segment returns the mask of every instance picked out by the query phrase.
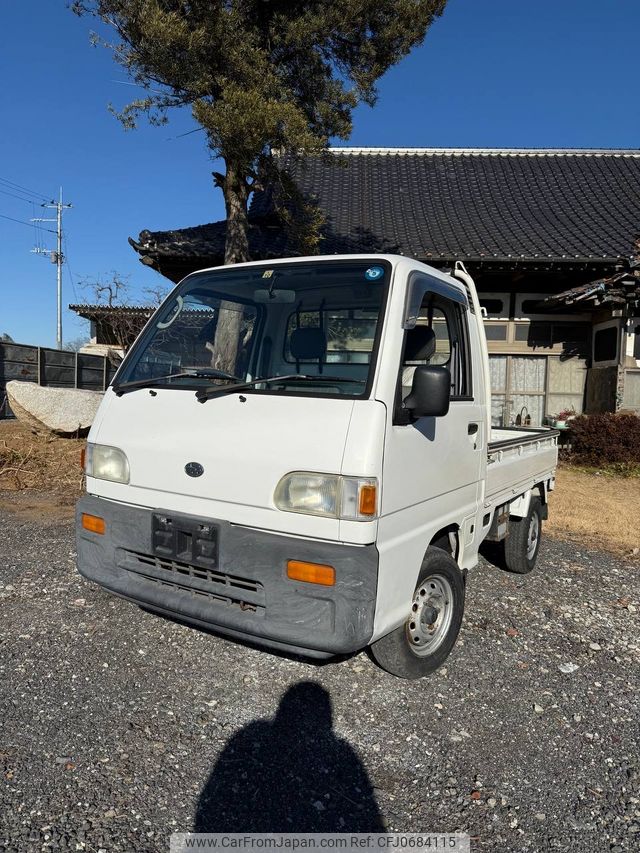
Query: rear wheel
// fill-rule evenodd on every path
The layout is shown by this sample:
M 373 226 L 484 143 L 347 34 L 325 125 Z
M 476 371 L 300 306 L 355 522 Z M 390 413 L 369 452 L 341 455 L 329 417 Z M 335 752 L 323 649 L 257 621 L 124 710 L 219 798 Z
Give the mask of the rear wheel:
M 507 537 L 504 541 L 504 555 L 506 568 L 513 573 L 524 574 L 531 572 L 535 567 L 540 546 L 542 527 L 542 516 L 540 499 L 536 497 L 531 499 L 529 511 L 526 517 L 519 519 L 511 519 L 509 523 L 509 532 Z
M 372 644 L 371 653 L 377 664 L 389 672 L 401 678 L 415 679 L 429 674 L 443 664 L 455 644 L 461 625 L 464 609 L 465 590 L 462 573 L 453 558 L 439 548 L 429 548 L 423 561 L 417 585 L 412 600 L 408 605 L 408 614 L 405 622 L 389 634 Z

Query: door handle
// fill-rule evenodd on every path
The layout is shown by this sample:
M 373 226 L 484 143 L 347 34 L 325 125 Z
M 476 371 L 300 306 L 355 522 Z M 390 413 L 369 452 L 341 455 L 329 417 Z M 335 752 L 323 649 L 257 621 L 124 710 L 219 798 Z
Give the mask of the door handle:
M 469 442 L 473 445 L 473 449 L 477 450 L 478 446 L 479 430 L 479 425 L 476 421 L 468 424 L 468 438 Z

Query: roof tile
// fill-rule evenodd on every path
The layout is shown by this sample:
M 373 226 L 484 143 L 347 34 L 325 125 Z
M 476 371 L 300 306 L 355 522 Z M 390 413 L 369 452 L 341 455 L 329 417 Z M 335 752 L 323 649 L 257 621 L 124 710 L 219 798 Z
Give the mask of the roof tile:
M 325 235 L 320 247 L 322 253 L 392 251 L 420 258 L 465 259 L 615 259 L 631 255 L 640 227 L 640 151 L 564 150 L 410 149 L 331 149 L 328 155 L 296 159 L 282 157 L 303 192 L 315 196 L 326 217 Z M 214 259 L 223 254 L 225 222 L 166 232 L 143 232 L 134 247 L 153 264 L 158 257 Z M 253 257 L 272 257 L 292 252 L 280 230 L 264 226 L 273 214 L 273 193 L 268 189 L 252 198 L 250 246 Z

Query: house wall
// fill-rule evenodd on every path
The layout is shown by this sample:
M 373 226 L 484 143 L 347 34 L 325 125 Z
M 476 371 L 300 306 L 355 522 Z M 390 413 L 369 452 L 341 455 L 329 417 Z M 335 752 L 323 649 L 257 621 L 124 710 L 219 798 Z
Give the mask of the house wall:
M 488 308 L 485 330 L 487 334 L 492 378 L 493 404 L 492 418 L 495 426 L 513 425 L 520 414 L 521 422 L 529 414 L 532 425 L 540 425 L 564 409 L 573 409 L 577 413 L 615 412 L 621 409 L 640 412 L 640 322 L 626 333 L 623 318 L 614 318 L 610 311 L 553 313 L 543 314 L 535 310 L 535 297 L 544 298 L 544 294 L 501 291 L 480 292 L 480 302 Z M 617 349 L 598 362 L 595 340 L 600 333 L 617 335 Z M 499 308 L 501 302 L 511 307 Z
M 622 400 L 622 408 L 640 413 L 640 318 L 633 318 L 627 329 L 624 339 L 625 343 L 625 351 Z
M 529 415 L 532 425 L 540 425 L 564 409 L 573 409 L 577 413 L 615 412 L 621 409 L 640 412 L 640 321 L 625 333 L 623 318 L 614 318 L 609 310 L 585 311 L 545 312 L 535 303 L 545 297 L 546 293 L 507 289 L 504 285 L 502 290 L 479 291 L 480 302 L 487 310 L 485 325 L 489 348 L 493 395 L 492 419 L 495 426 L 513 425 L 520 414 L 521 423 Z M 601 332 L 618 338 L 617 349 L 599 363 L 594 342 Z
M 615 317 L 610 313 L 601 311 L 594 315 L 593 331 L 594 342 L 587 394 L 587 412 L 632 411 L 640 413 L 640 325 L 633 320 L 629 323 L 621 317 Z M 609 334 L 611 342 L 617 335 L 617 352 L 599 353 L 602 360 L 598 361 L 597 337 L 602 334 Z M 613 313 L 620 314 L 623 312 L 619 309 Z M 612 357 L 607 361 L 607 355 Z
M 537 280 L 530 284 L 525 279 L 519 283 L 519 289 L 510 289 L 511 282 L 495 282 L 501 289 L 479 289 L 480 303 L 487 311 L 485 330 L 487 335 L 492 383 L 492 420 L 495 426 L 508 426 L 520 422 L 537 426 L 546 422 L 563 409 L 572 408 L 579 413 L 584 409 L 587 366 L 591 337 L 590 315 L 582 312 L 550 313 L 537 304 L 549 294 L 549 281 L 545 291 Z
M 623 375 L 624 383 L 622 397 L 622 409 L 636 412 L 640 414 L 640 369 L 636 368 L 634 369 L 626 369 Z
M 519 414 L 530 415 L 532 425 L 542 424 L 563 409 L 572 408 L 578 413 L 616 411 L 622 408 L 640 411 L 640 318 L 638 318 L 638 335 L 623 336 L 623 319 L 613 317 L 610 310 L 595 310 L 589 305 L 568 306 L 561 310 L 547 310 L 538 303 L 546 297 L 601 278 L 614 271 L 595 266 L 571 269 L 566 267 L 546 270 L 520 269 L 488 272 L 479 267 L 473 272 L 482 305 L 488 310 L 485 322 L 491 366 L 493 393 L 493 421 L 495 425 L 512 425 Z M 599 329 L 615 326 L 619 333 L 619 347 L 612 361 L 600 364 L 593 360 L 594 333 Z

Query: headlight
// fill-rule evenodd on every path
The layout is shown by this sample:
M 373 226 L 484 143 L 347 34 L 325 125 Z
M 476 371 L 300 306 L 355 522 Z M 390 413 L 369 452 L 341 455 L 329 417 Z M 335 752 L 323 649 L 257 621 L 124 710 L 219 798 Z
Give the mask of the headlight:
M 275 490 L 274 501 L 277 508 L 284 511 L 331 517 L 346 520 L 370 520 L 377 515 L 377 480 L 373 478 L 357 478 L 307 472 L 293 472 L 282 478 Z
M 124 452 L 118 448 L 102 445 L 89 443 L 86 450 L 85 465 L 86 476 L 125 484 L 129 482 L 129 465 L 128 460 Z

